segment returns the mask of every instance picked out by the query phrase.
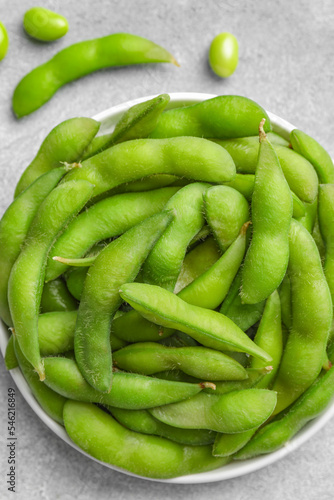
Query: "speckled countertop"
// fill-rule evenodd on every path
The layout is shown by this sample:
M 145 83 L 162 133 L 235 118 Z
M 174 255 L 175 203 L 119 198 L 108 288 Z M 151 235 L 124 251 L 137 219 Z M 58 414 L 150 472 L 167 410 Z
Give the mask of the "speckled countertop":
M 307 0 L 228 1 L 202 0 L 122 0 L 81 1 L 41 0 L 38 4 L 60 12 L 69 19 L 70 30 L 66 37 L 53 44 L 45 44 L 28 40 L 22 29 L 22 14 L 35 3 L 28 0 L 0 0 L 0 20 L 8 27 L 10 47 L 7 57 L 0 63 L 0 163 L 1 172 L 0 209 L 1 215 L 12 199 L 14 187 L 22 171 L 32 158 L 46 134 L 59 122 L 73 116 L 91 116 L 113 105 L 138 97 L 157 93 L 187 91 L 211 93 L 234 93 L 251 97 L 266 108 L 314 136 L 334 155 L 334 30 L 334 3 L 330 0 L 311 1 Z M 50 431 L 36 416 L 18 392 L 17 395 L 17 493 L 8 492 L 6 487 L 7 457 L 6 441 L 7 423 L 7 390 L 15 385 L 0 361 L 0 499 L 31 500 L 111 499 L 124 500 L 188 499 L 271 500 L 329 500 L 333 498 L 334 434 L 334 420 L 298 450 L 276 464 L 244 477 L 217 483 L 185 486 L 149 482 L 124 475 L 105 468 L 76 452 Z M 180 69 L 169 65 L 156 65 L 105 70 L 86 77 L 65 87 L 45 106 L 33 114 L 19 121 L 13 117 L 10 101 L 13 90 L 20 78 L 35 66 L 45 61 L 61 48 L 75 42 L 120 31 L 131 32 L 151 39 L 169 49 L 181 63 Z M 240 62 L 236 74 L 224 81 L 212 74 L 207 64 L 207 51 L 212 38 L 221 31 L 230 31 L 237 36 L 240 46 Z

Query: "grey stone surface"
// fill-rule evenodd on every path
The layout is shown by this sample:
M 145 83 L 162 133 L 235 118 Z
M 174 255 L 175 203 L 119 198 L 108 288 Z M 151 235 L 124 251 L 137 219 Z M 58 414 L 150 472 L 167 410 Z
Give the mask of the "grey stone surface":
M 6 59 L 0 63 L 0 152 L 1 184 L 0 213 L 4 212 L 12 198 L 14 187 L 22 171 L 34 155 L 41 141 L 52 127 L 64 119 L 79 115 L 90 116 L 110 106 L 136 97 L 163 92 L 192 91 L 212 93 L 234 93 L 248 96 L 317 138 L 334 157 L 334 102 L 333 98 L 334 76 L 334 3 L 330 0 L 309 1 L 305 0 L 234 1 L 198 0 L 136 0 L 66 1 L 56 0 L 42 1 L 37 3 L 59 11 L 69 19 L 70 30 L 66 37 L 51 45 L 29 40 L 21 29 L 24 11 L 35 3 L 28 0 L 0 0 L 0 18 L 9 30 L 10 48 Z M 243 477 L 219 483 L 185 486 L 154 483 L 126 476 L 98 465 L 69 447 L 40 422 L 21 396 L 17 394 L 18 473 L 16 495 L 7 492 L 5 482 L 7 454 L 5 439 L 7 426 L 6 409 L 7 388 L 15 385 L 0 361 L 0 498 L 39 499 L 45 500 L 98 499 L 139 500 L 205 498 L 239 500 L 267 499 L 276 500 L 312 500 L 320 497 L 324 500 L 333 499 L 332 479 L 334 460 L 334 424 L 333 420 L 306 444 L 283 460 L 262 470 Z M 180 62 L 181 68 L 165 65 L 121 68 L 102 71 L 66 86 L 44 107 L 24 119 L 16 120 L 11 112 L 11 98 L 14 87 L 23 75 L 50 57 L 58 50 L 74 42 L 120 31 L 131 32 L 151 39 L 169 49 Z M 207 52 L 211 39 L 222 30 L 236 34 L 240 44 L 240 62 L 236 74 L 224 81 L 212 74 L 207 64 Z

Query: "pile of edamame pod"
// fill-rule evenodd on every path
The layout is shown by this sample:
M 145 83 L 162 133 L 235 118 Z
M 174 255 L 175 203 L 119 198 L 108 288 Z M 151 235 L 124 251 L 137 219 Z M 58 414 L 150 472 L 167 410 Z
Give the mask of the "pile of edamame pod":
M 95 458 L 144 477 L 165 479 L 215 469 L 236 460 L 242 460 L 277 450 L 327 407 L 334 394 L 333 306 L 334 280 L 334 166 L 329 154 L 312 138 L 295 128 L 288 140 L 273 132 L 268 114 L 256 103 L 242 96 L 219 96 L 193 105 L 165 110 L 170 98 L 165 94 L 129 108 L 109 135 L 96 135 L 100 124 L 89 118 L 73 118 L 58 125 L 45 139 L 32 163 L 25 169 L 17 185 L 14 200 L 0 222 L 0 315 L 12 332 L 4 359 L 9 370 L 18 366 L 43 410 L 63 427 L 76 445 Z

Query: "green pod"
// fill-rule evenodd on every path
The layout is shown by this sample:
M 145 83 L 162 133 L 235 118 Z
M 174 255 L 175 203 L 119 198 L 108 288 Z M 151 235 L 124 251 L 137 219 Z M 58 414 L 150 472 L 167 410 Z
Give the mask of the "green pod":
M 186 333 L 205 346 L 222 351 L 228 350 L 246 352 L 267 361 L 272 359 L 266 352 L 259 348 L 228 318 L 217 312 L 188 304 L 174 294 L 156 286 L 138 283 L 129 283 L 122 285 L 120 292 L 122 298 L 147 319 L 160 325 L 176 329 Z
M 75 333 L 75 354 L 78 365 L 86 380 L 95 388 L 105 393 L 110 390 L 112 379 L 112 355 L 110 345 L 110 331 L 112 319 L 122 302 L 118 289 L 126 282 L 133 281 L 136 277 L 145 259 L 157 240 L 172 220 L 172 214 L 166 211 L 152 216 L 130 229 L 103 249 L 91 267 L 85 281 L 82 295 L 79 307 Z M 93 330 L 95 335 L 90 335 Z
M 84 150 L 96 134 L 101 124 L 90 118 L 80 117 L 78 118 L 72 118 L 62 122 L 52 129 L 41 145 L 34 159 L 23 172 L 15 190 L 15 198 L 41 175 L 55 168 L 60 167 L 67 163 L 69 164 L 79 161 Z
M 293 217 L 297 219 L 312 235 L 315 224 L 317 216 L 318 201 L 318 197 L 316 197 L 314 201 L 311 203 L 304 203 L 305 210 L 305 214 L 301 217 Z
M 89 267 L 80 267 L 76 268 L 73 268 L 68 271 L 65 276 L 66 284 L 68 289 L 73 297 L 80 301 L 84 285 L 84 282 L 86 278 Z
M 212 448 L 212 452 L 213 456 L 218 457 L 229 457 L 233 455 L 242 448 L 246 445 L 253 436 L 257 429 L 252 429 L 246 431 L 234 434 L 222 434 L 218 433 Z
M 76 310 L 78 306 L 77 302 L 68 290 L 64 281 L 59 278 L 44 284 L 42 293 L 40 306 L 41 308 L 41 312 L 44 313 L 55 311 L 72 311 Z
M 248 201 L 251 201 L 252 196 L 254 188 L 255 176 L 252 174 L 241 174 L 237 173 L 233 180 L 223 183 L 227 186 L 234 189 L 244 196 Z
M 320 184 L 319 189 L 318 218 L 320 231 L 325 245 L 325 253 L 324 270 L 326 278 L 330 291 L 333 304 L 334 302 L 334 232 L 333 228 L 334 220 L 334 184 Z
M 146 410 L 125 410 L 108 406 L 107 408 L 115 419 L 124 426 L 133 431 L 144 434 L 155 435 L 166 438 L 184 445 L 201 446 L 212 444 L 215 437 L 215 433 L 211 431 L 196 429 L 197 430 L 187 429 L 181 429 L 164 424 L 156 419 Z
M 290 253 L 288 273 L 291 285 L 292 315 L 292 326 L 287 340 L 278 374 L 273 386 L 273 390 L 277 391 L 278 397 L 277 407 L 275 413 L 282 411 L 299 397 L 315 380 L 320 373 L 325 355 L 328 336 L 332 322 L 332 302 L 329 288 L 326 281 L 317 247 L 312 237 L 304 227 L 296 221 L 292 220 L 290 232 Z
M 58 183 L 66 171 L 65 166 L 54 171 L 49 172 L 38 179 L 17 198 L 12 203 L 7 209 L 0 222 L 0 245 L 1 249 L 0 256 L 0 273 L 1 277 L 0 284 L 0 316 L 6 324 L 12 325 L 12 321 L 9 309 L 7 294 L 8 283 L 11 270 L 21 250 L 22 245 L 29 229 L 30 225 L 43 201 Z
M 276 290 L 269 297 L 266 302 L 262 317 L 254 339 L 255 343 L 264 350 L 272 357 L 271 366 L 272 367 L 271 371 L 260 380 L 256 385 L 257 388 L 266 388 L 270 386 L 275 377 L 279 367 L 283 350 L 283 342 L 281 322 L 281 306 L 279 294 Z M 256 358 L 252 358 L 250 365 L 250 369 L 260 370 L 266 368 L 266 364 Z
M 249 223 L 245 223 L 242 227 L 239 235 L 215 264 L 179 292 L 178 295 L 184 301 L 193 305 L 203 307 L 209 309 L 216 309 L 222 302 L 226 296 L 233 281 L 241 265 L 246 249 L 246 236 L 247 228 Z
M 265 304 L 265 300 L 255 304 L 246 304 L 242 302 L 239 292 L 241 285 L 241 271 L 239 271 L 232 284 L 225 299 L 222 304 L 219 312 L 231 319 L 242 331 L 246 331 L 261 319 Z
M 233 179 L 235 175 L 235 166 L 231 157 L 223 148 L 205 139 L 194 137 L 178 137 L 169 139 L 137 139 L 116 145 L 82 162 L 81 168 L 75 169 L 75 173 L 71 172 L 67 175 L 65 181 L 82 179 L 87 180 L 95 185 L 94 196 L 99 195 L 122 184 L 155 174 L 170 174 L 205 182 L 222 183 Z M 129 168 L 124 168 L 124 165 L 129 165 Z
M 174 293 L 178 293 L 206 271 L 217 262 L 220 256 L 220 253 L 216 243 L 213 237 L 208 237 L 205 241 L 199 244 L 188 253 L 185 257 L 174 289 Z
M 69 46 L 55 54 L 52 59 L 34 69 L 19 82 L 14 92 L 12 102 L 14 113 L 19 117 L 27 115 L 38 109 L 50 99 L 60 87 L 72 81 L 98 70 L 109 67 L 148 63 L 164 62 L 177 64 L 173 56 L 162 47 L 144 38 L 126 33 L 117 33 L 104 37 L 80 42 Z
M 127 342 L 142 342 L 159 341 L 173 334 L 173 330 L 164 328 L 162 328 L 141 316 L 136 310 L 130 310 L 123 315 L 113 319 L 111 326 L 111 331 L 114 336 Z
M 255 135 L 258 129 L 258 123 L 265 117 L 266 123 L 265 129 L 268 133 L 271 129 L 269 117 L 263 108 L 253 101 L 245 97 L 233 95 L 223 95 L 188 106 L 173 109 L 167 111 L 160 116 L 157 126 L 151 135 L 154 138 L 161 138 L 181 136 L 190 136 L 212 138 L 222 138 L 241 137 Z
M 222 252 L 226 251 L 231 244 L 237 237 L 242 227 L 249 219 L 249 208 L 248 203 L 244 196 L 234 189 L 227 186 L 213 186 L 204 193 L 204 199 L 205 217 L 211 229 Z
M 212 457 L 211 446 L 185 446 L 157 436 L 148 436 L 128 430 L 117 422 L 109 415 L 94 405 L 70 401 L 64 406 L 64 424 L 69 437 L 84 451 L 98 460 L 121 468 L 139 476 L 162 479 L 203 472 L 218 468 L 226 464 L 229 459 Z
M 286 272 L 289 256 L 289 230 L 292 213 L 292 202 L 291 193 L 281 168 L 280 163 L 274 150 L 267 138 L 260 123 L 260 148 L 255 177 L 255 185 L 252 200 L 252 215 L 253 233 L 252 240 L 247 252 L 242 270 L 241 300 L 245 303 L 252 304 L 258 303 L 265 299 L 279 286 Z
M 238 381 L 219 381 L 215 382 L 216 390 L 209 387 L 205 388 L 203 392 L 216 395 L 221 395 L 236 391 L 244 390 L 254 388 L 256 388 L 257 384 L 269 373 L 272 368 L 273 367 L 269 366 L 264 369 L 260 370 L 253 370 L 246 368 L 248 378 L 244 380 Z
M 7 53 L 9 44 L 9 40 L 7 31 L 3 23 L 0 20 L 0 61 L 3 60 Z
M 23 354 L 36 370 L 42 381 L 44 377 L 44 370 L 39 351 L 38 338 L 38 317 L 48 251 L 63 228 L 83 207 L 91 195 L 93 186 L 86 181 L 75 181 L 73 182 L 59 185 L 45 198 L 30 226 L 26 239 L 19 256 L 13 266 L 8 285 L 8 296 L 9 304 L 17 339 Z
M 334 183 L 334 167 L 332 159 L 328 153 L 316 140 L 305 133 L 297 129 L 293 129 L 290 135 L 290 141 L 293 149 L 309 161 L 315 169 L 317 173 L 321 184 Z
M 71 259 L 81 258 L 95 244 L 103 240 L 121 235 L 132 227 L 141 222 L 145 219 L 163 210 L 170 197 L 174 195 L 179 189 L 170 187 L 146 192 L 121 194 L 110 197 L 100 201 L 78 215 L 65 230 L 52 248 L 48 257 L 48 265 L 46 271 L 46 281 L 53 280 L 64 272 L 69 266 L 52 258 L 59 256 Z
M 146 375 L 151 375 L 166 370 L 180 369 L 185 373 L 199 379 L 212 381 L 219 380 L 242 380 L 247 378 L 247 372 L 242 366 L 232 358 L 221 352 L 202 347 L 167 347 L 161 344 L 146 342 L 139 342 L 126 347 L 118 351 L 114 356 L 114 364 L 120 369 Z
M 242 460 L 275 451 L 291 440 L 296 433 L 310 421 L 314 419 L 324 411 L 332 400 L 334 395 L 334 368 L 332 368 L 309 387 L 279 420 L 274 421 L 266 425 L 258 431 L 251 441 L 232 458 L 238 460 Z
M 150 409 L 150 413 L 156 418 L 166 424 L 187 429 L 209 429 L 217 432 L 238 433 L 259 427 L 268 419 L 274 410 L 277 398 L 275 392 L 263 389 L 249 389 L 245 390 L 234 391 L 220 396 L 204 393 L 199 394 L 180 402 Z
M 72 359 L 61 357 L 50 357 L 44 358 L 45 372 L 46 376 L 45 380 L 45 384 L 58 393 L 70 399 L 86 402 L 93 402 L 105 405 L 109 405 L 126 409 L 143 409 L 150 408 L 157 405 L 162 405 L 182 400 L 190 397 L 201 391 L 203 387 L 199 384 L 193 384 L 178 382 L 167 381 L 141 375 L 116 371 L 113 375 L 113 384 L 109 393 L 102 393 L 96 390 L 87 383 L 81 374 L 76 362 Z
M 209 186 L 209 184 L 201 183 L 192 183 L 182 188 L 170 199 L 166 205 L 166 209 L 173 211 L 175 215 L 171 223 L 158 240 L 144 263 L 141 275 L 142 281 L 154 285 L 158 285 L 168 290 L 173 291 L 186 253 L 187 248 L 193 237 L 200 231 L 204 224 L 203 209 L 203 195 Z
M 14 345 L 14 337 L 12 334 L 9 339 L 7 344 L 4 358 L 6 369 L 9 370 L 16 368 L 18 365 L 17 357 L 16 357 Z
M 63 426 L 63 409 L 66 402 L 67 398 L 59 394 L 48 387 L 42 382 L 40 380 L 38 375 L 30 363 L 26 359 L 23 354 L 17 341 L 15 340 L 14 345 L 16 355 L 20 369 L 25 379 L 28 384 L 33 395 L 43 410 L 54 420 Z
M 292 315 L 291 292 L 291 286 L 289 276 L 290 275 L 286 274 L 283 280 L 279 289 L 279 293 L 281 305 L 281 312 L 282 322 L 289 331 L 292 324 Z
M 179 348 L 184 347 L 194 347 L 199 345 L 198 342 L 188 335 L 183 332 L 177 331 L 170 336 L 161 339 L 161 341 L 159 338 L 159 344 L 169 347 L 175 347 Z M 164 329 L 167 330 L 169 329 Z
M 38 40 L 47 42 L 54 41 L 64 36 L 68 30 L 68 20 L 63 16 L 46 8 L 40 7 L 34 7 L 25 12 L 23 20 L 23 26 L 28 35 Z
M 148 137 L 155 127 L 158 119 L 170 100 L 169 94 L 161 94 L 154 98 L 147 101 L 138 103 L 130 108 L 125 112 L 117 123 L 112 133 L 94 138 L 84 153 L 83 159 L 86 159 L 118 143 L 130 140 Z

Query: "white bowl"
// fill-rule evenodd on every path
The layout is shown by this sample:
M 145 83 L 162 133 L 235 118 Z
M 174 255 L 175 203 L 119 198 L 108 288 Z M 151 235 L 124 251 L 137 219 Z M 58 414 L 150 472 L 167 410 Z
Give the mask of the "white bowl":
M 164 480 L 145 478 L 150 480 L 168 483 L 193 484 L 219 481 L 244 475 L 262 468 L 279 460 L 303 444 L 325 425 L 334 414 L 334 401 L 319 417 L 310 422 L 292 439 L 283 447 L 275 452 L 245 461 L 231 463 L 216 470 Z M 74 444 L 69 438 L 63 427 L 50 418 L 38 404 L 19 369 L 17 368 L 10 372 L 17 386 L 17 387 L 29 405 L 42 421 L 56 434 L 71 446 L 102 465 L 135 477 L 143 477 L 97 460 L 86 453 Z M 123 113 L 134 104 L 153 98 L 155 96 L 148 96 L 127 102 L 108 109 L 94 116 L 95 120 L 102 122 L 100 133 L 110 132 Z M 216 96 L 211 94 L 193 93 L 172 93 L 168 108 L 178 107 L 183 105 L 187 105 L 205 100 Z M 274 130 L 287 138 L 294 127 L 292 124 L 269 112 Z M 9 336 L 6 326 L 0 322 L 0 348 L 4 355 Z

